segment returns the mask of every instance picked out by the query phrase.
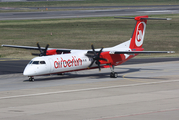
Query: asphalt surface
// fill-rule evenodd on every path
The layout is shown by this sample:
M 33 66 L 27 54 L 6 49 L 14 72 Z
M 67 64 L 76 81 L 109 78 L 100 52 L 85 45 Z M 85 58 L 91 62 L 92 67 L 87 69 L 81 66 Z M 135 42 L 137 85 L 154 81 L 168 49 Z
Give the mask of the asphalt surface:
M 47 120 L 51 119 L 56 120 L 124 120 L 178 120 L 179 106 L 179 74 L 178 76 L 179 68 L 179 61 L 174 61 L 170 62 L 163 62 L 139 64 L 134 64 L 119 66 L 115 69 L 118 74 L 118 78 L 109 78 L 110 69 L 103 69 L 99 73 L 97 69 L 84 71 L 77 73 L 76 72 L 62 76 L 50 76 L 36 77 L 36 82 L 30 82 L 26 80 L 29 79 L 21 74 L 0 75 L 0 120 L 32 120 L 36 119 L 41 120 Z
M 100 6 L 96 7 L 90 7 L 92 8 L 99 9 L 97 10 L 79 10 L 61 11 L 44 11 L 44 10 L 40 12 L 16 12 L 0 13 L 0 20 L 17 20 L 36 19 L 48 19 L 67 18 L 75 18 L 90 17 L 94 17 L 113 16 L 120 16 L 139 15 L 144 15 L 163 14 L 178 14 L 179 12 L 179 5 L 171 5 L 166 6 L 158 6 L 136 7 L 130 6 L 127 8 L 122 8 L 120 5 L 119 8 L 116 6 L 106 6 L 104 7 L 108 7 L 111 9 L 101 10 L 100 11 Z M 68 7 L 68 9 L 73 9 L 73 7 Z M 31 8 L 28 9 L 38 9 L 37 8 Z M 1 10 L 3 9 L 7 9 L 5 8 L 1 8 Z M 79 8 L 81 7 L 77 7 L 75 8 Z M 10 8 L 8 9 L 12 9 L 14 8 Z M 53 8 L 49 8 L 49 9 L 53 9 Z M 54 8 L 55 9 L 55 6 Z M 115 9 L 112 9 L 113 8 Z
M 23 71 L 25 67 L 28 63 L 31 60 L 14 60 L 4 59 L 0 59 L 0 75 L 7 74 L 23 73 Z M 122 64 L 122 65 L 135 64 L 149 63 L 160 62 L 175 61 L 179 61 L 179 58 L 147 58 L 143 59 L 145 58 L 141 59 L 136 58 L 132 59 Z

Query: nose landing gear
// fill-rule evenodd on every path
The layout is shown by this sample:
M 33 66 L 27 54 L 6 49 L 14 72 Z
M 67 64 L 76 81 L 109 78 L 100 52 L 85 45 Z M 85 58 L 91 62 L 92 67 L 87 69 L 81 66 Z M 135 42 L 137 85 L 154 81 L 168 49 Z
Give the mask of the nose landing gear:
M 29 76 L 29 80 L 30 82 L 34 82 L 34 77 L 33 76 Z

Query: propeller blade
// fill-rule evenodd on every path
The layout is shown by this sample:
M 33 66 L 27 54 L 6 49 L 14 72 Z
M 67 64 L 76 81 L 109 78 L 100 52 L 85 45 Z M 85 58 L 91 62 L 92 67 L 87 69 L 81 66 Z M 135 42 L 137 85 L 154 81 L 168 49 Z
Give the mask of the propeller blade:
M 91 47 L 94 53 L 95 56 L 96 54 L 96 52 L 94 48 L 93 44 L 91 44 Z
M 46 53 L 49 46 L 49 44 L 47 44 L 45 49 L 43 53 L 44 56 L 46 56 Z
M 100 55 L 103 49 L 103 46 L 98 54 L 98 57 L 100 57 Z
M 41 54 L 43 54 L 43 52 L 38 42 L 37 43 L 37 47 L 38 47 Z
M 98 64 L 99 71 L 101 71 L 100 62 L 98 61 L 96 61 L 97 66 Z
M 94 64 L 95 60 L 94 59 L 88 67 L 89 68 Z

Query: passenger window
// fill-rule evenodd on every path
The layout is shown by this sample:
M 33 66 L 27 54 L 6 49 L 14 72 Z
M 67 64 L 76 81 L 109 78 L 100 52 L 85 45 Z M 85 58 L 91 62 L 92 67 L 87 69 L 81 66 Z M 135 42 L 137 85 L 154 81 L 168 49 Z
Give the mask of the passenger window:
M 40 64 L 46 64 L 45 61 L 40 61 Z
M 32 65 L 33 64 L 39 64 L 39 61 L 33 61 Z

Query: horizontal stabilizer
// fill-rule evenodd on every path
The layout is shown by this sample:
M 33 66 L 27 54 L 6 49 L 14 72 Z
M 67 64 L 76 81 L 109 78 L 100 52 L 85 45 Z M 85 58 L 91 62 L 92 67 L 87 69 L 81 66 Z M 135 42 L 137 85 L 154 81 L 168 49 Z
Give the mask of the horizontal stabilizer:
M 171 20 L 173 18 L 138 18 L 141 20 Z M 124 19 L 135 19 L 135 20 L 139 17 L 115 17 L 113 18 Z
M 175 51 L 109 51 L 109 54 L 146 54 L 159 53 L 171 53 L 169 54 L 174 53 L 175 53 Z M 87 55 L 92 55 L 93 53 L 93 51 L 88 51 L 86 55 L 89 56 Z M 94 51 L 97 53 L 99 53 L 99 51 Z M 106 52 L 108 51 L 103 51 Z
M 158 53 L 175 53 L 175 51 L 110 51 L 109 54 L 145 54 Z

